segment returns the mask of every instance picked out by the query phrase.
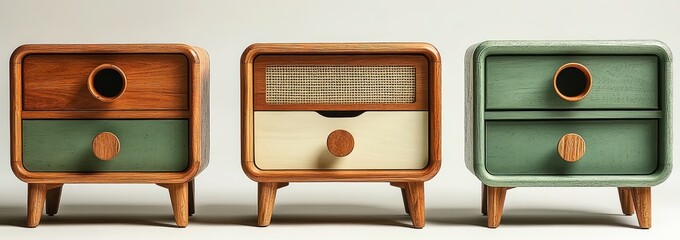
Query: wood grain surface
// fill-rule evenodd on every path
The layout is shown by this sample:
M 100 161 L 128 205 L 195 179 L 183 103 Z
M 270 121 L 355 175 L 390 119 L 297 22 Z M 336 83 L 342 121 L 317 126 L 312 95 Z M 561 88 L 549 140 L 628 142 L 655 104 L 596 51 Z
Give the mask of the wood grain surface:
M 568 162 L 575 162 L 581 159 L 586 152 L 586 143 L 584 139 L 579 135 L 575 133 L 569 133 L 562 136 L 558 142 L 557 147 L 557 151 L 562 159 Z
M 489 56 L 486 60 L 486 109 L 490 110 L 513 109 L 521 110 L 532 109 L 653 109 L 659 109 L 659 78 L 658 57 L 649 55 L 607 56 L 585 56 L 573 55 L 559 56 L 555 55 L 533 56 L 522 55 L 518 56 Z M 577 62 L 587 66 L 592 74 L 592 88 L 586 97 L 577 102 L 565 101 L 556 94 L 553 83 L 554 72 L 562 65 L 570 62 Z
M 110 132 L 103 132 L 96 135 L 92 141 L 92 152 L 98 159 L 103 160 L 111 160 L 117 156 L 120 150 L 120 142 L 117 136 Z
M 178 54 L 32 54 L 26 56 L 23 60 L 23 109 L 28 111 L 45 110 L 51 111 L 82 110 L 188 110 L 188 74 L 189 68 L 186 56 Z M 88 85 L 88 78 L 93 70 L 103 64 L 115 65 L 125 74 L 126 80 L 125 92 L 114 100 L 103 102 L 91 94 Z

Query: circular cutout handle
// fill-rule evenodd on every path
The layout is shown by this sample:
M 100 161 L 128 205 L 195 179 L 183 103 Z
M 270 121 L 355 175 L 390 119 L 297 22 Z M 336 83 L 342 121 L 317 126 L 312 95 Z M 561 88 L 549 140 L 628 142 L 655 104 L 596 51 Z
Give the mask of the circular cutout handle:
M 110 132 L 101 132 L 95 136 L 92 142 L 92 152 L 98 159 L 103 160 L 111 160 L 117 156 L 120 150 L 120 142 L 116 135 Z
M 120 68 L 111 64 L 102 64 L 95 68 L 90 74 L 88 78 L 88 89 L 92 96 L 103 102 L 111 102 L 119 98 L 124 92 L 126 88 L 127 82 L 126 76 Z
M 557 95 L 564 100 L 572 102 L 580 101 L 582 99 L 588 94 L 592 86 L 592 75 L 588 68 L 582 64 L 573 62 L 571 63 L 567 63 L 559 67 L 555 73 L 553 79 L 553 86 Z
M 569 133 L 561 137 L 558 143 L 557 149 L 558 153 L 563 160 L 569 162 L 575 162 L 581 159 L 585 153 L 586 148 L 586 144 L 584 139 L 578 134 L 574 133 Z
M 333 155 L 337 157 L 344 157 L 348 155 L 353 151 L 354 145 L 354 139 L 352 135 L 348 131 L 339 129 L 332 132 L 328 135 L 327 140 L 327 147 L 329 152 Z

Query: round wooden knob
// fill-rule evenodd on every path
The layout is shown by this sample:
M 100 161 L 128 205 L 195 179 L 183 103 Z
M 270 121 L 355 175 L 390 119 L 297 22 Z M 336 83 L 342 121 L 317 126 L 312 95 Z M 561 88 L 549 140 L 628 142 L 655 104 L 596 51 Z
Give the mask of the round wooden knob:
M 88 78 L 88 89 L 92 96 L 98 100 L 104 102 L 111 102 L 119 98 L 125 91 L 127 84 L 126 76 L 120 68 L 111 64 L 102 64 L 94 69 L 90 74 Z
M 586 148 L 586 144 L 583 138 L 579 135 L 575 133 L 568 133 L 559 140 L 557 149 L 558 153 L 562 159 L 568 162 L 575 162 L 581 159 L 585 153 Z
M 567 101 L 574 102 L 579 101 L 585 97 L 589 92 L 592 86 L 592 75 L 586 66 L 579 63 L 575 63 L 567 63 L 558 68 L 553 77 L 553 84 L 555 92 L 561 98 Z
M 327 140 L 327 148 L 331 154 L 337 157 L 344 157 L 348 155 L 353 151 L 354 145 L 354 139 L 352 135 L 348 131 L 342 130 L 335 130 L 328 135 Z
M 95 136 L 92 142 L 92 149 L 93 153 L 98 159 L 103 160 L 110 160 L 114 158 L 118 155 L 120 148 L 120 144 L 119 140 L 116 135 L 110 132 L 102 132 Z

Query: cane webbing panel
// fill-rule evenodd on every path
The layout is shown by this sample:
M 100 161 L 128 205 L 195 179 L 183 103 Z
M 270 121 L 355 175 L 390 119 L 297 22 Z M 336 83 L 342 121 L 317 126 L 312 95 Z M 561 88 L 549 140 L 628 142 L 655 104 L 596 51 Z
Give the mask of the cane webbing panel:
M 266 80 L 266 103 L 271 104 L 350 104 L 411 103 L 415 102 L 416 94 L 416 68 L 412 66 L 344 66 L 322 65 L 268 65 L 265 70 Z

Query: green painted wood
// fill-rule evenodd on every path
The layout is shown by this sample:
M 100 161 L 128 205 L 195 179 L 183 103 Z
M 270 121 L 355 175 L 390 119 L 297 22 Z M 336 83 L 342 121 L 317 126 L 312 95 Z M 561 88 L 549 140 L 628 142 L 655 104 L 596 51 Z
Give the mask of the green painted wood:
M 489 111 L 485 112 L 485 120 L 530 120 L 553 119 L 619 119 L 623 118 L 642 119 L 659 119 L 663 116 L 661 111 L 651 110 L 646 111 Z
M 500 187 L 648 187 L 657 185 L 665 181 L 672 171 L 671 113 L 672 107 L 671 97 L 672 83 L 672 57 L 670 49 L 662 42 L 653 40 L 631 41 L 618 41 L 487 41 L 476 44 L 467 49 L 465 63 L 465 163 L 467 168 L 486 185 Z M 658 109 L 661 113 L 661 117 L 658 121 L 658 165 L 656 170 L 650 174 L 600 175 L 491 175 L 486 168 L 486 132 L 485 87 L 486 57 L 494 55 L 655 55 L 658 59 L 659 98 Z M 591 112 L 598 112 L 603 109 L 592 109 Z
M 148 172 L 161 171 L 173 172 L 186 170 L 189 162 L 188 149 L 188 120 L 23 120 L 23 164 L 27 170 L 37 172 L 101 172 L 134 171 Z M 114 133 L 119 139 L 121 145 L 119 153 L 114 159 L 107 161 L 98 160 L 92 152 L 91 144 L 94 137 L 99 133 L 106 131 Z
M 652 55 L 622 56 L 585 56 L 575 55 L 557 56 L 553 55 L 547 56 L 506 55 L 501 56 L 492 55 L 486 58 L 486 108 L 490 110 L 497 109 L 643 109 L 658 109 L 658 68 L 657 57 Z M 593 77 L 592 89 L 585 98 L 577 102 L 569 102 L 562 99 L 556 94 L 553 85 L 553 77 L 557 69 L 562 65 L 571 62 L 576 62 L 585 65 L 590 71 Z
M 649 174 L 656 170 L 658 162 L 658 125 L 656 120 L 578 120 L 576 121 L 488 121 L 486 125 L 487 132 L 486 153 L 486 168 L 489 173 L 495 175 L 570 175 L 599 174 L 603 175 L 624 174 Z M 582 136 L 586 143 L 586 149 L 585 154 L 579 161 L 572 163 L 562 160 L 557 152 L 557 144 L 561 137 L 568 133 L 576 133 Z

